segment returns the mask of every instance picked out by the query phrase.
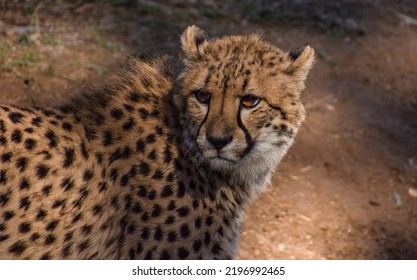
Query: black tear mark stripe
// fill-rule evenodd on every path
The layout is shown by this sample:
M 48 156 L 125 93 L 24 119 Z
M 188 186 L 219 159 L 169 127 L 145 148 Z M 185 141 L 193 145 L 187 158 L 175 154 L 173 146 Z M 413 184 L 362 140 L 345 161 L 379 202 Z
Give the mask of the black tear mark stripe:
M 279 106 L 272 105 L 267 102 L 267 103 L 269 106 L 270 107 L 275 110 L 280 112 L 281 116 L 281 117 L 283 120 L 287 120 L 288 118 L 286 112 L 284 112 L 282 108 Z
M 200 131 L 202 127 L 206 121 L 210 110 L 210 106 L 211 102 L 209 102 L 207 106 L 207 111 L 202 122 L 201 123 L 198 129 L 195 140 L 193 141 L 197 142 L 197 138 L 199 134 L 200 136 Z M 198 150 L 199 150 L 198 145 L 196 145 Z
M 243 157 L 251 151 L 254 145 L 252 138 L 249 132 L 243 123 L 241 119 L 241 112 L 242 106 L 240 106 L 239 109 L 237 116 L 237 122 L 239 127 L 241 128 L 245 135 L 245 139 L 247 144 L 247 146 L 242 156 Z

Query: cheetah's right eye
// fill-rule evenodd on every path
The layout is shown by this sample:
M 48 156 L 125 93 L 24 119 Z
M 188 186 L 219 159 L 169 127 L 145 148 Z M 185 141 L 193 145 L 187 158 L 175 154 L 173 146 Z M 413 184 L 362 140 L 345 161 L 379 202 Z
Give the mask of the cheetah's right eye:
M 207 105 L 209 103 L 211 95 L 207 92 L 202 90 L 195 90 L 193 94 L 198 102 L 204 105 Z

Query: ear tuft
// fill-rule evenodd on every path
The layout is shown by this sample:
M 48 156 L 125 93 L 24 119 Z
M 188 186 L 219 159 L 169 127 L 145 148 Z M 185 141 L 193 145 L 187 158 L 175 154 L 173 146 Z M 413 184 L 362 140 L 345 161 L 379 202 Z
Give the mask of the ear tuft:
M 207 41 L 208 37 L 206 33 L 201 29 L 194 25 L 192 25 L 187 28 L 182 35 L 181 38 L 182 49 L 188 57 L 194 57 L 198 55 L 198 49 L 200 45 Z
M 287 54 L 291 62 L 288 68 L 285 72 L 290 75 L 298 76 L 301 80 L 305 80 L 306 77 L 313 64 L 315 59 L 314 50 L 313 48 L 307 45 L 306 47 L 296 49 L 291 51 Z

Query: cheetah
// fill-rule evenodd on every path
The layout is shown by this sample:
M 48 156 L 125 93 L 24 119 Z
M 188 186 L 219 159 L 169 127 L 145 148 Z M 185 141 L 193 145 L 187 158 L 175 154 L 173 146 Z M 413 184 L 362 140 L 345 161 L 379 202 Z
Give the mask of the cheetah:
M 290 146 L 305 116 L 301 95 L 305 87 L 305 80 L 314 60 L 314 50 L 309 46 L 290 52 L 283 51 L 256 35 L 228 36 L 210 39 L 203 30 L 190 25 L 181 36 L 183 55 L 181 62 L 172 67 L 169 58 L 163 57 L 146 62 L 132 59 L 123 68 L 100 85 L 85 88 L 67 102 L 52 108 L 26 108 L 14 105 L 0 106 L 0 259 L 230 259 L 235 257 L 245 208 L 268 185 L 272 173 Z

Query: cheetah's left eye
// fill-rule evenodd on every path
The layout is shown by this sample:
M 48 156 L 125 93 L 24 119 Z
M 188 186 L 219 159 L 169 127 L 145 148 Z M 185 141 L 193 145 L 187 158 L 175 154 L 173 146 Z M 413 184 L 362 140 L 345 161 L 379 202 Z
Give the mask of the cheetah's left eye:
M 256 107 L 259 103 L 261 99 L 253 95 L 246 95 L 241 98 L 241 105 L 245 108 L 252 108 Z

